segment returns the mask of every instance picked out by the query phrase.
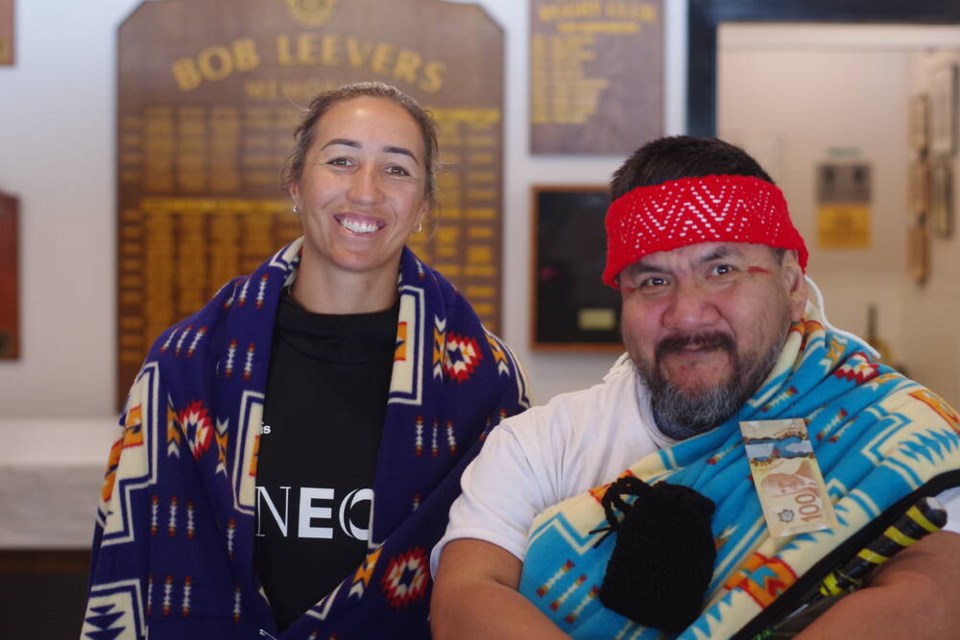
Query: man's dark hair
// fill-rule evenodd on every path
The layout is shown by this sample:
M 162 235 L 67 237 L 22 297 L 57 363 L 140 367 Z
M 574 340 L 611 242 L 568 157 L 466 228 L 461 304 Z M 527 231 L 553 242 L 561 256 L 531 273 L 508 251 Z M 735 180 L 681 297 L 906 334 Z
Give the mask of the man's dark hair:
M 775 183 L 756 160 L 739 147 L 715 138 L 687 136 L 671 136 L 657 139 L 639 148 L 613 175 L 610 185 L 611 200 L 615 200 L 636 187 L 655 185 L 667 181 L 688 177 L 701 177 L 709 175 L 739 175 L 756 177 L 771 183 Z

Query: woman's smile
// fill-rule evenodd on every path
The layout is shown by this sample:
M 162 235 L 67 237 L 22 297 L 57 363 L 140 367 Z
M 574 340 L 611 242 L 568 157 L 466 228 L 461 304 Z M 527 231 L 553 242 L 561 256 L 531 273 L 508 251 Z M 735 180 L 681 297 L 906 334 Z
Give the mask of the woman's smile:
M 363 236 L 371 234 L 381 229 L 386 226 L 384 222 L 373 217 L 356 214 L 335 214 L 334 218 L 340 226 L 346 229 L 355 235 Z

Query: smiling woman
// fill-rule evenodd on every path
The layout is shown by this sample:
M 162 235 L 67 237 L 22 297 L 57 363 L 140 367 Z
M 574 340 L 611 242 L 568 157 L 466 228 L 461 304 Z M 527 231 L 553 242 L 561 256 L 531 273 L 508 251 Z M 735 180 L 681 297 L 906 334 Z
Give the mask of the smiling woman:
M 401 251 L 411 233 L 415 232 L 431 205 L 425 148 L 435 145 L 435 133 L 420 135 L 417 122 L 406 108 L 386 98 L 363 96 L 333 104 L 317 122 L 298 170 L 287 186 L 295 208 L 303 217 L 304 243 L 300 273 L 291 293 L 304 308 L 316 312 L 354 313 L 379 311 L 390 307 L 397 298 L 395 282 Z
M 387 84 L 361 83 L 323 92 L 308 107 L 281 177 L 304 236 L 275 254 L 254 273 L 231 280 L 200 312 L 162 333 L 143 366 L 120 421 L 126 430 L 114 446 L 99 512 L 85 633 L 114 628 L 118 613 L 132 625 L 146 612 L 138 637 L 190 639 L 344 637 L 428 638 L 427 609 L 431 587 L 426 554 L 443 532 L 464 463 L 491 426 L 529 406 L 521 371 L 507 347 L 486 330 L 466 300 L 438 273 L 419 260 L 405 244 L 436 203 L 437 134 L 432 119 L 414 100 Z M 145 585 L 145 595 L 133 588 L 117 596 L 117 585 Z

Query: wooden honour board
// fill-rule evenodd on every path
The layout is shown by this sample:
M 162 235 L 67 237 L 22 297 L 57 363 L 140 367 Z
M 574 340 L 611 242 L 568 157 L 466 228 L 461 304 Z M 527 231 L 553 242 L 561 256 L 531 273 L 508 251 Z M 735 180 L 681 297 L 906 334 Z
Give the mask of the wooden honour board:
M 14 22 L 14 0 L 0 0 L 0 65 L 10 65 L 14 64 L 15 31 Z
M 118 398 L 123 398 L 154 339 L 163 329 L 197 310 L 230 278 L 250 271 L 277 249 L 300 234 L 300 226 L 280 185 L 279 172 L 304 109 L 318 92 L 349 82 L 376 80 L 391 83 L 419 100 L 438 120 L 443 170 L 439 178 L 441 205 L 439 230 L 429 239 L 424 233 L 411 237 L 413 251 L 456 284 L 491 330 L 499 331 L 501 308 L 501 226 L 503 119 L 503 31 L 477 6 L 428 0 L 157 0 L 142 3 L 119 29 L 118 108 Z
M 663 133 L 663 0 L 530 0 L 530 111 L 531 151 L 535 154 L 627 155 Z

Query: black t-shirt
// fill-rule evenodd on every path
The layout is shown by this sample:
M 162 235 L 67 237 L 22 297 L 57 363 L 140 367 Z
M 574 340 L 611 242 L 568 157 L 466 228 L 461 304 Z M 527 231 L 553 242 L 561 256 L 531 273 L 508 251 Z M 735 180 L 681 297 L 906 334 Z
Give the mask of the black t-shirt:
M 282 631 L 359 566 L 367 551 L 373 483 L 394 355 L 399 304 L 384 312 L 349 315 L 311 314 L 286 295 L 280 303 L 274 336 L 257 464 L 257 515 L 253 562 Z

